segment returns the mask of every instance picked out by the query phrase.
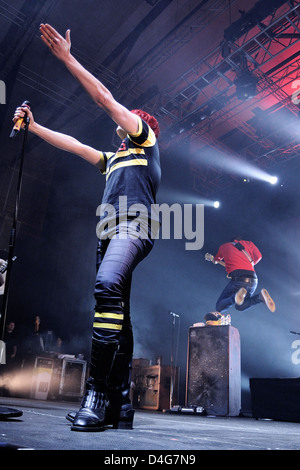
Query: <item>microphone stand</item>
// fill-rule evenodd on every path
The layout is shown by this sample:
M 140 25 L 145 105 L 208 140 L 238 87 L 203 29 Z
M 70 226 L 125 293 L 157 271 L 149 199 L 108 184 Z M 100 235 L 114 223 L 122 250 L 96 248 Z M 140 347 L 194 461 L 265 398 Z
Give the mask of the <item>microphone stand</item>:
M 175 322 L 175 318 L 180 316 L 173 312 L 169 312 L 172 317 L 172 322 L 171 341 L 171 372 L 170 391 L 170 409 L 172 409 L 173 403 L 174 379 L 175 372 L 174 365 L 174 342 Z
M 15 202 L 15 207 L 12 227 L 10 237 L 9 243 L 8 260 L 6 277 L 5 282 L 3 299 L 2 310 L 0 320 L 0 327 L 1 337 L 0 348 L 4 343 L 5 327 L 7 311 L 8 302 L 9 286 L 11 274 L 12 265 L 14 260 L 14 253 L 15 247 L 18 216 L 20 201 L 24 162 L 26 145 L 28 133 L 28 129 L 30 118 L 26 115 L 24 119 L 25 124 L 23 140 L 21 152 L 18 180 Z M 24 413 L 18 410 L 14 410 L 10 408 L 0 407 L 0 417 L 13 417 L 20 416 Z

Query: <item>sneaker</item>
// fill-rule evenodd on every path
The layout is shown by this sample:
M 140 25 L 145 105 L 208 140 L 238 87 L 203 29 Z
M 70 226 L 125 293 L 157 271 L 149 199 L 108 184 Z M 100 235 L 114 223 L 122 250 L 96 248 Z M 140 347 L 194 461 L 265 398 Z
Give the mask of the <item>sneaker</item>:
M 266 289 L 262 289 L 260 293 L 260 296 L 263 301 L 268 308 L 271 312 L 274 312 L 276 308 L 275 305 L 275 303 L 271 297 Z
M 224 317 L 225 316 L 216 311 L 212 312 L 207 313 L 204 317 L 205 323 L 207 325 L 212 325 L 217 326 L 215 325 L 220 325 L 223 323 L 222 320 Z
M 235 295 L 235 303 L 239 306 L 241 306 L 244 302 L 244 300 L 247 294 L 247 290 L 243 287 L 238 290 L 238 291 Z

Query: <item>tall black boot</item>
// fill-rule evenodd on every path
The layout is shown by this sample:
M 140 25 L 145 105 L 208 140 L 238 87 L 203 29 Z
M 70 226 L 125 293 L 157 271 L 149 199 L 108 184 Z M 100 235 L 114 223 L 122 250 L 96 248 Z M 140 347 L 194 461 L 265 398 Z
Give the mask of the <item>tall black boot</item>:
M 133 429 L 134 410 L 131 403 L 130 396 L 131 373 L 132 369 L 131 361 L 129 365 L 127 360 L 125 364 L 117 352 L 115 357 L 114 366 L 122 373 L 119 375 L 120 381 L 117 383 L 109 383 L 107 391 L 108 403 L 105 415 L 105 425 L 112 425 L 116 429 Z M 77 413 L 71 412 L 66 415 L 66 419 L 73 422 L 76 414 Z M 122 362 L 124 365 L 124 370 L 120 369 Z
M 130 396 L 131 374 L 132 369 L 131 358 L 126 353 L 118 352 L 117 351 L 108 384 L 109 405 L 107 410 L 106 419 L 106 424 L 112 424 L 115 429 L 132 429 L 133 427 L 134 410 L 131 403 Z
M 116 341 L 108 342 L 99 341 L 98 339 L 94 338 L 92 340 L 92 348 L 90 370 L 90 375 L 86 385 L 86 391 L 83 397 L 79 411 L 75 415 L 71 428 L 73 431 L 98 431 L 102 430 L 106 420 L 106 410 L 108 405 L 107 388 L 107 382 L 113 363 L 118 344 Z

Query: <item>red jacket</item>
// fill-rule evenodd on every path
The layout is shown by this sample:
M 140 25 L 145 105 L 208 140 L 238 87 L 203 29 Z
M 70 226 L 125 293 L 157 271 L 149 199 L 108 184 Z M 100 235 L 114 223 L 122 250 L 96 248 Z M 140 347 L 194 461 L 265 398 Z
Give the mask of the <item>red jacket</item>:
M 244 253 L 234 246 L 234 244 L 230 242 L 224 244 L 220 246 L 218 251 L 214 258 L 216 262 L 217 261 L 225 261 L 225 268 L 228 274 L 236 270 L 240 270 L 255 271 L 254 266 L 262 259 L 262 255 L 254 243 L 250 241 L 241 240 L 237 242 L 244 246 L 245 249 L 252 259 L 253 263 L 250 262 Z

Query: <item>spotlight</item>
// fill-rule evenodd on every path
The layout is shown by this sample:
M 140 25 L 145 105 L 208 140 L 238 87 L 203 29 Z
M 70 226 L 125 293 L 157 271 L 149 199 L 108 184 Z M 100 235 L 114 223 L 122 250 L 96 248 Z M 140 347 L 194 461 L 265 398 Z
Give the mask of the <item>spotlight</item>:
M 220 206 L 220 202 L 219 201 L 215 201 L 213 205 L 215 209 L 216 208 L 219 208 Z
M 270 184 L 274 184 L 273 185 L 277 183 L 278 182 L 278 178 L 275 176 L 271 176 L 269 182 L 270 180 Z

